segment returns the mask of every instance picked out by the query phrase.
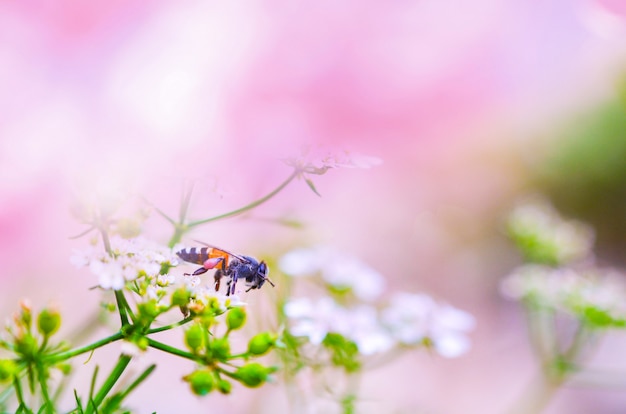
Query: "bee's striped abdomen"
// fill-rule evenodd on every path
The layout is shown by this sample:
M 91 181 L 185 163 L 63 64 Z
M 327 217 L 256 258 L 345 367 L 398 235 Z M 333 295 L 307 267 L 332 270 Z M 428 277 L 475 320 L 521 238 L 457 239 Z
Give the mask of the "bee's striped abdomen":
M 209 259 L 214 258 L 223 258 L 224 262 L 224 266 L 227 266 L 229 257 L 228 253 L 215 248 L 205 247 L 199 248 L 194 247 L 190 248 L 186 248 L 176 253 L 183 260 L 187 262 L 202 265 Z

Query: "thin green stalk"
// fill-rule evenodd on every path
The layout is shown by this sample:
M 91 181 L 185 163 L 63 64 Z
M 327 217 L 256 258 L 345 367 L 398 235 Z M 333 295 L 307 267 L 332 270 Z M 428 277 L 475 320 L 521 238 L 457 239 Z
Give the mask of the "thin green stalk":
M 79 414 L 83 414 L 84 412 L 82 408 L 82 403 L 80 398 L 76 389 L 74 389 L 74 396 L 76 404 L 76 412 Z
M 108 234 L 102 225 L 100 224 L 98 227 L 100 231 L 104 246 L 106 252 L 111 256 L 113 256 L 110 241 Z
M 87 411 L 89 414 L 93 412 L 93 407 L 99 407 L 104 400 L 115 384 L 119 379 L 131 360 L 131 357 L 126 355 L 121 355 L 118 360 L 118 362 L 96 395 L 93 400 L 93 405 L 89 405 L 89 410 Z
M 147 335 L 153 334 L 169 330 L 185 324 L 193 320 L 193 316 L 190 316 L 178 322 L 168 325 L 156 328 L 151 329 L 146 332 Z
M 25 407 L 26 407 L 23 396 L 23 394 L 20 381 L 16 376 L 13 381 L 13 385 L 16 392 L 16 396 L 20 406 Z
M 190 203 L 191 198 L 194 188 L 194 181 L 191 181 L 188 191 L 184 191 L 181 197 L 181 201 L 179 213 L 179 223 L 183 224 L 186 220 L 186 217 Z
M 554 326 L 546 327 L 545 319 L 540 321 L 539 330 L 535 329 L 535 333 L 540 332 L 539 338 L 534 338 L 540 345 L 542 340 L 544 345 L 537 348 L 542 363 L 541 372 L 538 377 L 531 381 L 525 391 L 512 408 L 509 414 L 529 414 L 540 413 L 546 408 L 560 388 L 572 377 L 574 366 L 587 342 L 588 327 L 580 321 L 572 341 L 565 351 L 560 352 L 556 337 L 551 334 L 546 345 L 546 334 L 555 332 Z M 540 314 L 533 315 L 529 313 L 529 323 L 533 323 L 533 316 L 544 317 Z M 554 315 L 550 315 L 550 322 L 554 323 Z M 534 319 L 535 323 L 539 321 Z
M 133 390 L 139 385 L 156 369 L 156 364 L 152 364 L 134 381 L 121 393 L 120 394 L 120 401 L 127 397 L 129 393 Z
M 151 207 L 155 211 L 165 219 L 173 225 L 175 226 L 176 224 L 175 220 L 170 217 L 164 212 L 157 207 L 147 199 L 145 197 L 141 197 L 143 201 Z
M 201 360 L 198 356 L 182 350 L 175 348 L 163 343 L 156 341 L 152 339 L 148 338 L 148 345 L 153 348 L 178 356 L 195 361 Z
M 117 306 L 119 311 L 120 319 L 122 327 L 130 325 L 129 320 L 129 313 L 132 315 L 130 308 L 122 291 L 120 290 L 115 290 L 115 295 Z
M 89 397 L 90 400 L 93 400 L 93 397 L 95 389 L 96 381 L 99 370 L 99 365 L 96 365 L 96 366 L 93 373 L 92 379 L 90 384 Z
M 125 336 L 120 332 L 102 339 L 86 346 L 50 355 L 45 358 L 45 360 L 51 363 L 59 362 L 94 350 L 110 343 L 114 342 L 123 338 Z
M 205 219 L 196 221 L 189 223 L 187 227 L 191 228 L 210 222 L 242 214 L 264 203 L 273 197 L 286 187 L 290 182 L 301 174 L 301 170 L 296 168 L 288 178 L 276 188 L 265 196 L 245 206 L 233 211 L 223 214 Z
M 15 391 L 14 387 L 7 386 L 0 394 L 0 405 L 4 404 L 13 393 Z
M 46 413 L 53 413 L 53 407 L 52 402 L 49 395 L 48 386 L 46 382 L 46 378 L 45 373 L 42 366 L 38 364 L 37 368 L 37 372 L 42 395 L 44 402 L 44 407 L 46 407 Z

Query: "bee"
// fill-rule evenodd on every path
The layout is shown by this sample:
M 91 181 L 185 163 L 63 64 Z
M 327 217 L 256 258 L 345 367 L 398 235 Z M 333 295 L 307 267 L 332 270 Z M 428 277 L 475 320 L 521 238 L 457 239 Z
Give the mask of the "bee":
M 226 250 L 202 243 L 205 247 L 198 248 L 194 247 L 182 249 L 176 253 L 178 257 L 187 262 L 202 265 L 192 273 L 185 273 L 184 275 L 198 276 L 212 269 L 216 269 L 214 276 L 215 286 L 215 290 L 219 291 L 221 279 L 225 277 L 228 278 L 226 295 L 229 296 L 235 293 L 236 285 L 239 280 L 244 280 L 247 287 L 246 293 L 253 289 L 260 289 L 267 281 L 273 288 L 275 285 L 268 277 L 269 273 L 269 269 L 266 263 L 249 256 L 237 255 Z

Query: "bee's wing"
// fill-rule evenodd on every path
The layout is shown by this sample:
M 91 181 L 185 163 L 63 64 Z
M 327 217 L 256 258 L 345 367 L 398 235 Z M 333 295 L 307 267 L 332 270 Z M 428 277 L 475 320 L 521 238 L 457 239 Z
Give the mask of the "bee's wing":
M 208 244 L 204 242 L 197 240 L 194 239 L 194 241 L 205 246 L 225 253 L 237 259 L 242 262 L 246 263 L 250 263 L 250 260 L 249 260 L 242 256 L 237 254 L 235 254 L 229 251 L 213 245 Z

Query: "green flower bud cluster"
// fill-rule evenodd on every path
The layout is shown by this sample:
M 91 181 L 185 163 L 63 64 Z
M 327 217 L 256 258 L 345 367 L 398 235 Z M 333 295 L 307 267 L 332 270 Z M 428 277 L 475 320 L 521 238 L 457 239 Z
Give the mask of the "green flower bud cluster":
M 57 333 L 61 325 L 61 316 L 58 310 L 52 307 L 46 308 L 35 314 L 26 300 L 20 304 L 20 311 L 15 314 L 12 321 L 6 328 L 10 338 L 0 340 L 0 347 L 9 351 L 14 355 L 8 358 L 0 359 L 0 383 L 19 382 L 21 378 L 26 378 L 29 384 L 30 389 L 33 390 L 37 383 L 44 382 L 49 378 L 50 369 L 54 368 L 59 369 L 61 373 L 68 374 L 70 370 L 67 364 L 48 360 L 50 355 L 64 349 L 64 345 L 51 345 L 50 338 Z
M 276 336 L 268 332 L 259 333 L 250 339 L 246 351 L 242 353 L 233 353 L 231 349 L 230 333 L 244 327 L 247 317 L 244 307 L 233 307 L 227 311 L 225 319 L 226 330 L 222 337 L 215 336 L 213 327 L 217 324 L 216 319 L 199 317 L 185 332 L 184 341 L 187 348 L 196 358 L 201 367 L 183 378 L 188 382 L 193 393 L 200 396 L 206 395 L 214 390 L 227 394 L 231 392 L 232 386 L 231 381 L 235 380 L 248 387 L 258 387 L 268 381 L 270 375 L 275 369 L 249 360 L 268 353 L 276 344 Z M 233 369 L 235 360 L 242 360 L 246 361 L 243 365 Z
M 322 341 L 322 345 L 329 351 L 332 364 L 337 367 L 343 368 L 347 372 L 356 372 L 361 368 L 361 364 L 359 360 L 359 352 L 356 343 L 337 333 L 328 333 Z

